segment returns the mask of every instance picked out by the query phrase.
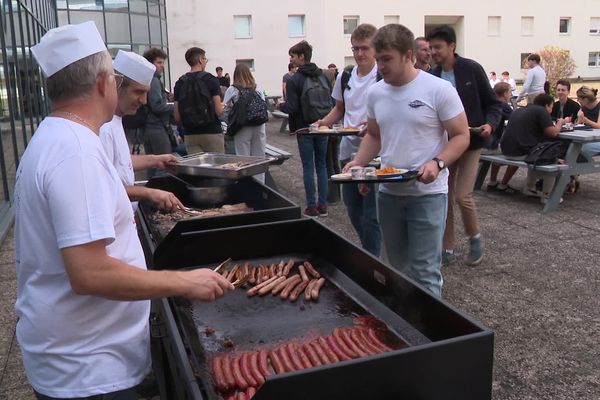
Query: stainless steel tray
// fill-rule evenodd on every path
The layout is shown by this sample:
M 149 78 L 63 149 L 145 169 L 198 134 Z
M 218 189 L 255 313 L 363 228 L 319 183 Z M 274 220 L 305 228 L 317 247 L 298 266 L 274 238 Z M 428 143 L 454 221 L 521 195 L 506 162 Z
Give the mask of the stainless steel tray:
M 266 172 L 270 163 L 274 162 L 274 158 L 250 156 L 243 156 L 215 153 L 198 153 L 184 157 L 177 163 L 171 163 L 177 174 L 229 179 L 238 179 Z M 228 164 L 234 164 L 239 162 L 239 165 L 234 165 L 228 166 Z

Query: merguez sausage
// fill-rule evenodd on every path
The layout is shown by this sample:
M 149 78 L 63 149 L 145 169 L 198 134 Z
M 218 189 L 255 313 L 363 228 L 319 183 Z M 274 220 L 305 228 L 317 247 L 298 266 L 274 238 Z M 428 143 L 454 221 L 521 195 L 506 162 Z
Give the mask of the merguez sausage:
M 258 365 L 258 357 L 259 353 L 257 352 L 254 352 L 250 353 L 248 358 L 249 362 L 250 373 L 251 373 L 253 377 L 256 382 L 256 385 L 251 385 L 254 386 L 259 386 L 263 384 L 265 380 L 263 374 L 262 374 Z
M 222 368 L 222 360 L 220 356 L 215 356 L 212 360 L 212 365 L 213 375 L 216 387 L 221 392 L 227 392 L 232 389 L 228 385 L 225 379 Z
M 347 331 L 350 336 L 352 340 L 365 354 L 370 355 L 377 354 L 377 352 L 369 347 L 365 342 L 363 339 L 363 337 L 359 334 L 355 328 L 351 328 L 347 330 Z
M 278 278 L 279 277 L 273 277 L 253 287 L 247 291 L 248 296 L 252 296 L 256 295 L 259 291 L 261 289 L 268 284 Z
M 323 364 L 320 359 L 317 353 L 314 349 L 309 343 L 306 343 L 301 346 L 313 366 L 320 366 Z
M 258 352 L 258 367 L 261 374 L 265 377 L 272 375 L 268 367 L 268 353 L 264 350 L 262 350 Z
M 231 363 L 232 359 L 228 356 L 226 355 L 222 357 L 222 368 L 225 380 L 226 383 L 230 391 L 231 390 L 236 387 L 236 382 L 233 376 L 232 361 Z
M 253 387 L 249 387 L 246 392 L 246 398 L 249 400 L 256 394 L 256 389 Z
M 378 337 L 373 329 L 369 328 L 366 332 L 368 336 L 367 337 L 371 339 L 374 345 L 379 348 L 382 349 L 382 352 L 387 352 L 392 351 L 392 349 L 385 345 Z
M 342 361 L 350 360 L 351 358 L 345 353 L 341 350 L 337 342 L 332 336 L 328 336 L 326 339 L 327 344 L 328 344 L 331 351 Z
M 316 279 L 321 278 L 321 274 L 315 269 L 309 261 L 305 261 L 304 263 L 304 267 L 305 265 L 307 271 Z
M 294 261 L 290 259 L 286 265 L 284 266 L 283 271 L 283 275 L 286 276 L 289 274 L 294 264 Z
M 275 286 L 276 287 L 272 290 L 272 294 L 275 295 L 279 294 L 284 288 L 294 280 L 300 281 L 301 279 L 299 275 L 295 274 L 288 278 L 287 278 L 282 282 Z
M 295 302 L 305 289 L 306 287 L 309 283 L 309 281 L 302 281 L 293 289 L 291 293 L 289 298 L 291 302 Z
M 316 340 L 308 344 L 314 349 L 322 364 L 329 364 L 333 362 L 333 361 L 329 359 L 326 352 L 322 347 L 318 340 Z
M 251 369 L 249 357 L 249 353 L 243 353 L 240 357 L 240 369 L 244 378 L 250 387 L 251 386 L 257 386 L 258 384 L 255 379 Z
M 355 358 L 359 356 L 358 355 L 354 350 L 355 349 L 350 348 L 342 336 L 341 331 L 339 328 L 335 328 L 333 331 L 332 335 L 341 350 L 347 355 L 351 358 Z
M 334 352 L 332 347 L 330 345 L 329 341 L 329 337 L 326 339 L 322 337 L 318 337 L 318 342 L 322 349 L 324 350 L 327 357 L 330 361 L 334 363 L 339 361 L 348 359 L 349 358 L 339 351 L 342 358 L 339 357 L 337 353 Z
M 321 277 L 322 278 L 319 278 L 317 282 L 312 286 L 311 295 L 312 300 L 318 300 L 320 292 L 321 289 L 325 282 L 325 278 Z
M 257 268 L 253 267 L 252 266 L 250 270 L 250 274 L 249 281 L 247 281 L 251 284 L 255 284 L 256 282 L 256 278 Z
M 306 270 L 304 266 L 305 265 L 299 265 L 298 269 L 299 269 L 300 276 L 301 276 L 303 281 L 308 281 L 309 279 L 307 275 Z
M 292 362 L 285 347 L 285 345 L 283 345 L 278 348 L 280 358 L 284 367 L 286 372 L 293 371 L 295 370 L 294 364 Z
M 285 368 L 281 359 L 279 355 L 276 351 L 277 350 L 273 350 L 268 353 L 268 355 L 270 360 L 273 367 L 274 371 L 278 374 L 286 372 Z
M 299 275 L 295 275 L 299 278 L 291 281 L 289 283 L 281 292 L 280 296 L 282 299 L 286 299 L 289 297 L 290 293 L 296 286 L 298 284 L 302 281 Z
M 295 370 L 300 370 L 304 369 L 304 365 L 303 365 L 294 345 L 290 343 L 281 347 L 286 350 L 282 350 L 287 352 L 293 365 Z
M 270 283 L 266 285 L 259 289 L 258 294 L 261 296 L 265 295 L 273 290 L 274 287 L 278 284 L 286 280 L 287 279 L 283 276 L 279 276 L 275 275 L 274 276 L 270 282 Z
M 312 362 L 311 361 L 304 350 L 302 346 L 293 345 L 296 352 L 297 353 L 304 368 L 312 368 L 313 366 Z
M 355 328 L 354 330 L 357 334 L 362 340 L 363 344 L 374 354 L 378 354 L 383 352 L 383 350 L 378 347 L 371 342 L 371 340 L 367 337 L 366 330 L 361 328 Z
M 236 396 L 236 400 L 247 400 L 247 399 L 246 395 L 244 391 L 240 391 L 242 392 L 237 392 Z
M 356 344 L 355 342 L 351 336 L 349 331 L 344 329 L 340 329 L 340 335 L 342 339 L 343 339 L 345 343 L 353 352 L 357 354 L 358 357 L 364 357 L 368 355 L 369 355 L 369 353 L 363 350 L 361 346 L 359 346 L 357 342 Z
M 231 362 L 233 376 L 235 380 L 236 386 L 239 390 L 244 390 L 249 386 L 248 383 L 244 377 L 241 370 L 240 363 L 240 358 L 238 357 L 232 357 Z

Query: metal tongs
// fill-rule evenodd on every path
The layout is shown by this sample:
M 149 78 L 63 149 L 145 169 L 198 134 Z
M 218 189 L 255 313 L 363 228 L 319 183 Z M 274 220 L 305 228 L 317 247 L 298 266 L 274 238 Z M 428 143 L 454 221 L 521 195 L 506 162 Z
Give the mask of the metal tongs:
M 180 210 L 190 215 L 199 215 L 203 213 L 199 210 L 192 208 L 190 208 L 185 206 L 183 207 L 179 207 Z
M 237 279 L 233 282 L 233 286 L 236 288 L 243 286 L 249 279 L 250 278 L 249 274 L 242 276 L 239 269 L 236 274 Z M 225 268 L 231 263 L 232 259 L 228 258 L 216 267 L 213 271 L 217 273 L 221 272 L 222 269 Z

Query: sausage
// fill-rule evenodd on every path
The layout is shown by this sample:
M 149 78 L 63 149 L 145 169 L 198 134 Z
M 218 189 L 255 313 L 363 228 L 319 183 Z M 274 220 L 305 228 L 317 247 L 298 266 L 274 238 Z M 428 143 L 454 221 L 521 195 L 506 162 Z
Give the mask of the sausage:
M 228 356 L 226 355 L 222 357 L 222 368 L 225 380 L 226 383 L 229 389 L 230 390 L 234 389 L 236 385 L 236 382 L 233 376 L 233 371 L 231 363 L 232 359 Z
M 284 368 L 286 372 L 293 371 L 295 370 L 294 364 L 292 362 L 285 347 L 285 345 L 283 345 L 279 347 L 278 352 Z
M 227 278 L 230 282 L 234 282 L 236 278 L 236 274 L 239 269 L 239 265 L 237 264 L 236 263 L 230 272 Z
M 249 276 L 249 264 L 247 261 L 244 265 L 242 274 L 242 278 L 246 278 L 244 277 Z
M 344 329 L 340 329 L 340 334 L 346 345 L 355 353 L 356 353 L 357 357 L 364 357 L 369 355 L 369 353 L 365 351 L 356 343 L 355 342 L 351 336 L 349 331 Z
M 223 393 L 230 391 L 231 389 L 227 383 L 224 376 L 222 366 L 222 360 L 220 356 L 215 356 L 212 360 L 212 364 L 213 376 L 215 384 L 219 392 L 225 392 Z
M 314 340 L 313 342 L 309 343 L 309 346 L 314 350 L 322 364 L 329 364 L 333 362 L 328 357 L 326 352 L 322 347 L 318 340 Z
M 231 362 L 233 376 L 236 384 L 236 387 L 241 390 L 245 390 L 248 386 L 248 383 L 244 377 L 241 370 L 240 363 L 240 357 L 232 357 Z
M 246 395 L 244 391 L 240 391 L 242 392 L 237 392 L 235 399 L 238 400 L 247 400 L 247 399 Z
M 328 340 L 327 340 L 323 337 L 318 337 L 318 342 L 321 347 L 324 351 L 327 356 L 328 359 L 333 363 L 338 362 L 341 360 L 345 360 L 348 358 L 344 354 L 340 352 L 342 357 L 344 357 L 342 359 L 333 351 L 331 346 L 330 345 Z
M 281 359 L 279 355 L 276 351 L 277 350 L 273 350 L 268 353 L 268 355 L 274 370 L 276 374 L 278 374 L 286 372 L 285 368 Z
M 250 276 L 248 282 L 251 284 L 255 284 L 256 282 L 256 278 L 257 268 L 254 267 L 250 267 Z
M 287 278 L 282 282 L 275 286 L 276 287 L 272 290 L 272 294 L 275 295 L 279 294 L 288 284 L 294 280 L 300 281 L 301 279 L 299 275 L 295 274 L 288 278 Z M 285 275 L 281 275 L 284 276 L 285 278 Z
M 341 331 L 339 328 L 335 328 L 332 335 L 339 347 L 343 352 L 351 358 L 355 358 L 359 355 L 347 344 L 342 336 Z
M 226 397 L 226 400 L 236 400 L 236 392 L 234 392 L 230 394 Z
M 249 353 L 249 358 L 248 356 L 250 372 L 256 382 L 256 385 L 251 385 L 254 386 L 259 386 L 263 384 L 265 380 L 263 375 L 260 370 L 258 360 L 259 353 L 257 352 L 251 352 L 253 353 Z
M 257 357 L 258 363 L 259 372 L 260 372 L 262 376 L 266 377 L 271 375 L 271 373 L 268 366 L 268 353 L 264 350 L 260 350 Z
M 278 264 L 276 269 L 276 273 L 278 276 L 282 276 L 283 275 L 283 271 L 285 264 L 284 260 L 281 260 L 279 264 Z
M 307 355 L 302 346 L 299 346 L 294 344 L 294 349 L 297 353 L 304 368 L 311 368 L 314 366 L 313 365 L 310 359 Z
M 259 291 L 261 289 L 272 281 L 278 278 L 276 277 L 272 277 L 274 278 L 271 278 L 262 282 L 248 290 L 247 293 L 249 297 L 256 295 Z
M 378 350 L 370 348 L 358 331 L 356 328 L 352 328 L 347 331 L 353 341 L 365 354 L 369 355 L 378 354 Z
M 378 337 L 376 333 L 372 328 L 368 328 L 366 332 L 367 334 L 367 338 L 371 339 L 374 345 L 382 350 L 382 352 L 387 352 L 392 351 L 392 349 L 383 343 Z
M 288 354 L 290 358 L 291 362 L 294 367 L 295 370 L 301 370 L 305 368 L 295 347 L 295 345 L 290 343 L 286 345 L 282 346 Z
M 352 359 L 345 353 L 341 350 L 337 342 L 333 337 L 334 336 L 329 336 L 326 338 L 326 342 L 332 352 L 336 355 L 339 360 L 344 361 Z M 330 354 L 327 355 L 330 356 Z
M 372 342 L 368 337 L 366 333 L 366 329 L 358 328 L 353 329 L 362 340 L 363 344 L 374 354 L 378 354 L 383 352 L 383 350 L 378 347 L 372 343 Z
M 284 267 L 283 270 L 283 275 L 286 276 L 289 274 L 294 264 L 294 261 L 290 259 Z
M 321 278 L 321 274 L 315 269 L 309 261 L 306 261 L 305 260 L 304 265 L 309 274 L 311 274 L 315 279 Z
M 308 281 L 309 279 L 305 269 L 304 265 L 299 265 L 298 269 L 299 269 L 300 276 L 301 276 L 303 281 Z
M 289 297 L 289 298 L 291 302 L 295 302 L 305 289 L 306 287 L 309 283 L 309 281 L 302 281 L 293 289 Z
M 257 278 L 256 283 L 259 284 L 263 281 L 263 273 L 264 267 L 261 263 L 261 265 L 257 266 Z
M 286 285 L 282 291 L 281 290 L 280 297 L 283 299 L 287 299 L 289 296 L 291 292 L 301 281 L 301 279 L 299 275 L 297 275 L 299 279 L 295 279 L 289 283 L 288 283 L 287 287 Z
M 269 278 L 276 276 L 276 266 L 275 264 L 271 264 L 269 268 Z
M 312 279 L 306 287 L 304 294 L 305 300 L 311 300 L 312 296 L 312 289 L 317 282 L 317 280 L 316 279 Z
M 258 295 L 263 296 L 272 291 L 275 286 L 280 283 L 286 280 L 287 279 L 283 276 L 279 276 L 275 275 L 273 277 L 268 284 L 264 286 L 258 290 Z
M 304 352 L 308 358 L 311 364 L 316 367 L 321 365 L 323 364 L 320 359 L 313 347 L 308 343 L 304 343 L 301 347 Z
M 323 286 L 325 282 L 325 278 L 321 277 L 317 281 L 312 287 L 311 294 L 311 298 L 316 301 L 319 297 L 320 291 Z
M 249 386 L 258 386 L 258 383 L 255 378 L 251 370 L 250 362 L 249 357 L 249 353 L 245 352 L 239 357 L 240 361 L 240 369 L 244 378 Z
M 246 398 L 249 400 L 256 394 L 256 389 L 253 387 L 249 387 L 246 391 Z

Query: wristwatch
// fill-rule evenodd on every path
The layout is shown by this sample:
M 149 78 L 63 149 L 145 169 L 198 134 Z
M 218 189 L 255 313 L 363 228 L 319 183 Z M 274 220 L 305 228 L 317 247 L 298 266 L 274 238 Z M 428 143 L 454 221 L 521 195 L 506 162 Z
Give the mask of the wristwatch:
M 447 167 L 446 166 L 445 161 L 439 158 L 435 157 L 433 159 L 437 164 L 438 167 L 440 171 Z

